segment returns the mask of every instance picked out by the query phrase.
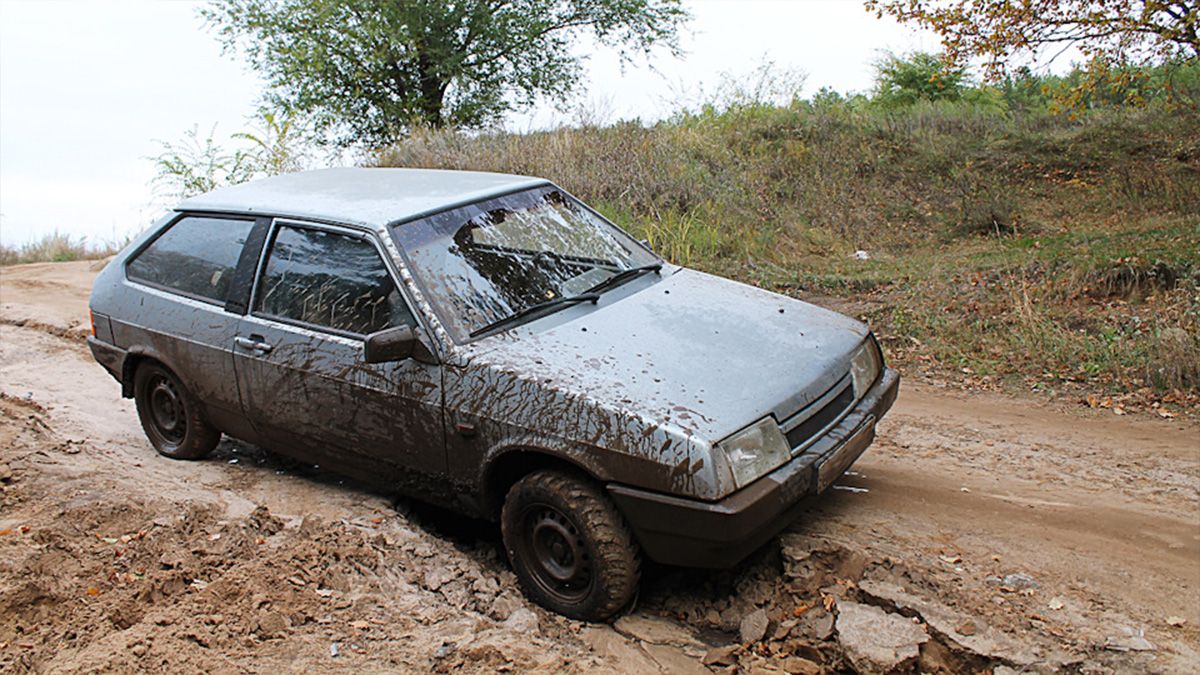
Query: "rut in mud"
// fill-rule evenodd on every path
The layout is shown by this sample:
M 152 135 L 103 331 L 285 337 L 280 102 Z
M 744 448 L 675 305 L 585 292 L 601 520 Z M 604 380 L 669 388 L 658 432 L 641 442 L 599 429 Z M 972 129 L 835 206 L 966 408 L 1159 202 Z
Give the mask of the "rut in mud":
M 735 570 L 720 573 L 650 567 L 634 610 L 610 626 L 582 624 L 543 612 L 523 599 L 489 528 L 348 484 L 337 477 L 226 439 L 206 462 L 174 462 L 155 456 L 141 433 L 133 410 L 78 338 L 85 316 L 88 263 L 6 267 L 0 274 L 0 635 L 0 669 L 44 671 L 130 670 L 211 672 L 389 670 L 697 672 L 763 669 L 805 673 L 829 671 L 1136 670 L 1195 671 L 1200 663 L 1200 434 L 1190 423 L 1063 412 L 1037 401 L 966 395 L 910 385 L 880 430 L 880 439 L 838 487 L 780 537 Z

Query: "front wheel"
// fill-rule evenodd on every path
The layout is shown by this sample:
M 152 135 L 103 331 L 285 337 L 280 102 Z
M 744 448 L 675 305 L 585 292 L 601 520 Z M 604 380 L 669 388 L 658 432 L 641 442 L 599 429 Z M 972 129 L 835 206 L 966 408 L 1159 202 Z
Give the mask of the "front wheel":
M 544 470 L 525 476 L 509 490 L 501 514 L 502 536 L 510 561 L 526 595 L 543 607 L 572 618 L 590 621 L 601 621 L 609 618 L 628 604 L 637 589 L 640 573 L 638 549 L 619 512 L 595 484 L 562 471 Z
M 164 456 L 175 459 L 199 459 L 208 455 L 219 442 L 220 432 L 210 426 L 203 417 L 198 402 L 173 373 L 158 363 L 147 361 L 138 366 L 134 379 L 134 396 L 140 421 L 147 436 L 157 451 Z

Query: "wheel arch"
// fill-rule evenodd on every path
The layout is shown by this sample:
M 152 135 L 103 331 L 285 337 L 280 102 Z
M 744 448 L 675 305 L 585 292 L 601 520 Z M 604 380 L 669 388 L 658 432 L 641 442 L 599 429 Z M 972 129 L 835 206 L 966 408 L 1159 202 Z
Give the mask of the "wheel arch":
M 121 380 L 121 393 L 124 398 L 133 398 L 135 393 L 135 376 L 138 368 L 144 363 L 151 362 L 156 363 L 166 369 L 187 386 L 189 385 L 180 374 L 179 370 L 172 365 L 169 360 L 164 358 L 154 350 L 135 346 L 130 348 L 122 364 Z
M 527 446 L 517 446 L 504 449 L 496 453 L 485 465 L 482 478 L 482 503 L 483 515 L 490 519 L 497 519 L 509 488 L 523 477 L 538 470 L 556 469 L 583 476 L 591 480 L 598 480 L 596 473 L 577 460 L 543 448 Z

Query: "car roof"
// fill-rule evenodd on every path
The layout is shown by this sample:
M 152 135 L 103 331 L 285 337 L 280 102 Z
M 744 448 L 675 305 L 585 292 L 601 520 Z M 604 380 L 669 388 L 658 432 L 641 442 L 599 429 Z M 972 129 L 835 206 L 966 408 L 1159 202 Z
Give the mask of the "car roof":
M 284 216 L 364 225 L 377 229 L 397 221 L 407 220 L 526 188 L 549 184 L 545 179 L 506 174 L 464 171 L 396 168 L 368 168 L 348 167 L 316 170 L 276 176 L 219 189 L 185 200 L 175 208 L 179 211 L 209 211 Z

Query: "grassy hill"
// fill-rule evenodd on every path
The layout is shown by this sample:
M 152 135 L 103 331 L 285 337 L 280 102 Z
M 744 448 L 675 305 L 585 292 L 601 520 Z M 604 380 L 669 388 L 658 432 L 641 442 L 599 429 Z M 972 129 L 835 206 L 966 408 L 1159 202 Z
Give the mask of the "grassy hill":
M 1100 407 L 1195 406 L 1200 388 L 1200 115 L 1193 106 L 1108 107 L 1074 117 L 1045 111 L 1016 113 L 966 102 L 929 103 L 889 110 L 842 100 L 781 106 L 750 104 L 683 114 L 651 127 L 630 123 L 523 134 L 423 132 L 376 155 L 378 165 L 486 170 L 546 176 L 584 199 L 673 261 L 844 309 L 869 321 L 895 361 L 911 374 L 925 373 L 975 386 L 1066 390 Z

